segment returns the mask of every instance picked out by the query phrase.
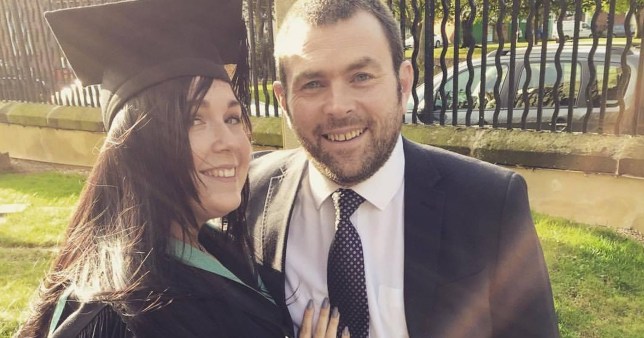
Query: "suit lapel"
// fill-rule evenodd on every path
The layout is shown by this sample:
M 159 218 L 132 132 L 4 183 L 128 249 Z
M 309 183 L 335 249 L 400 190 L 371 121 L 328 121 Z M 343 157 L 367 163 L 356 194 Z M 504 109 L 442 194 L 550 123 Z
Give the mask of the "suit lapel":
M 408 330 L 411 337 L 424 336 L 428 331 L 426 325 L 430 322 L 426 317 L 431 313 L 438 272 L 438 258 L 441 242 L 441 233 L 445 194 L 441 191 L 436 189 L 435 185 L 440 179 L 439 171 L 432 162 L 427 150 L 404 139 L 405 166 L 404 221 L 405 225 L 404 244 L 405 257 L 404 266 L 404 291 L 405 311 Z
M 403 144 L 405 155 L 405 174 L 404 215 L 405 228 L 404 292 L 405 311 L 408 330 L 411 337 L 424 336 L 427 331 L 427 315 L 431 313 L 438 272 L 438 258 L 441 242 L 442 219 L 444 206 L 444 193 L 435 187 L 440 178 L 439 170 L 431 162 L 431 155 L 428 150 L 403 139 Z M 299 151 L 287 160 L 277 173 L 270 178 L 261 220 L 256 224 L 261 225 L 261 238 L 256 238 L 256 248 L 263 264 L 260 268 L 260 272 L 269 290 L 279 304 L 285 304 L 284 283 L 284 259 L 286 250 L 289 221 L 297 192 L 307 161 L 304 151 Z
M 270 178 L 269 185 L 261 220 L 261 241 L 260 258 L 263 263 L 262 276 L 269 290 L 278 303 L 285 303 L 284 274 L 284 268 L 289 222 L 297 191 L 307 162 L 304 152 L 300 151 L 283 164 L 279 174 Z

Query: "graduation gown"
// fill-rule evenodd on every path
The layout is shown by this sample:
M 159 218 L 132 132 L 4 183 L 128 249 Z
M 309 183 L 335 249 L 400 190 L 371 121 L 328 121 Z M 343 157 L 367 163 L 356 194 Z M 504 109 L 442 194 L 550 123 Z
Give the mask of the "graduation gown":
M 49 336 L 54 338 L 67 337 L 255 337 L 285 337 L 291 329 L 284 326 L 285 321 L 271 297 L 246 285 L 232 273 L 235 269 L 227 269 L 211 256 L 188 246 L 180 250 L 175 246 L 177 259 L 168 260 L 175 278 L 159 300 L 150 299 L 150 292 L 159 290 L 137 290 L 127 296 L 128 311 L 123 311 L 121 303 L 99 302 L 78 302 L 73 292 L 65 292 L 53 316 Z M 212 243 L 208 243 L 205 247 L 212 247 Z M 136 314 L 131 316 L 132 308 Z

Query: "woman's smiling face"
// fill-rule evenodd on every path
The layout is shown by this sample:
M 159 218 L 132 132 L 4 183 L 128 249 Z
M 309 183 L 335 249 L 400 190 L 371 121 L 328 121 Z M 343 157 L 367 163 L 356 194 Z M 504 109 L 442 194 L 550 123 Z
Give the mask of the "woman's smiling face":
M 206 94 L 193 120 L 193 124 L 189 131 L 189 140 L 196 172 L 196 186 L 201 204 L 193 202 L 193 211 L 198 224 L 202 224 L 207 220 L 223 216 L 238 208 L 241 202 L 241 192 L 247 177 L 251 151 L 251 145 L 242 118 L 242 108 L 229 83 L 219 80 L 214 80 Z

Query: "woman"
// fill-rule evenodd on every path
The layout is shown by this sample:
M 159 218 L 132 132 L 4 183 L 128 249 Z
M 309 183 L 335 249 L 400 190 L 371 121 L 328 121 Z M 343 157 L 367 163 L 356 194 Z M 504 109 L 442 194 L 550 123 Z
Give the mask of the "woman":
M 17 335 L 24 337 L 283 337 L 291 332 L 290 323 L 264 289 L 251 257 L 252 242 L 245 227 L 244 212 L 248 192 L 247 175 L 250 152 L 250 121 L 242 103 L 247 101 L 245 32 L 239 1 L 214 0 L 139 0 L 51 12 L 45 16 L 79 79 L 86 85 L 101 83 L 101 104 L 107 137 L 73 215 L 61 249 L 42 285 L 31 315 Z M 327 304 L 322 309 L 314 336 L 335 336 L 338 323 L 337 310 L 331 315 Z M 312 336 L 312 310 L 310 305 L 300 336 Z M 230 81 L 224 64 L 236 64 L 235 76 Z M 214 218 L 222 219 L 218 228 L 203 224 Z

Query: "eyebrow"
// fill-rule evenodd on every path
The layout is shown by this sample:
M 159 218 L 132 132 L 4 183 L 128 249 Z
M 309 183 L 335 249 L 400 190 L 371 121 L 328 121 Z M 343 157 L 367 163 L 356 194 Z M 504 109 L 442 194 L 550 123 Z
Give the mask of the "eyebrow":
M 298 74 L 293 81 L 294 84 L 300 83 L 302 81 L 320 77 L 323 73 L 320 71 L 305 71 L 305 72 Z
M 241 103 L 237 100 L 230 100 L 228 104 L 228 108 L 233 108 L 240 107 L 241 105 Z
M 228 103 L 227 107 L 228 109 L 233 108 L 235 108 L 242 105 L 241 104 L 239 101 L 235 100 L 230 100 Z M 202 100 L 200 105 L 199 108 L 200 109 L 206 109 L 210 107 L 210 103 L 206 100 Z
M 373 66 L 380 70 L 381 66 L 372 58 L 368 56 L 365 56 L 350 64 L 345 68 L 345 72 L 349 72 L 364 68 L 366 67 Z M 297 75 L 294 79 L 293 83 L 296 84 L 302 81 L 321 77 L 323 75 L 323 71 L 306 71 Z
M 372 58 L 368 56 L 365 56 L 352 63 L 346 67 L 346 71 L 348 72 L 364 68 L 369 66 L 373 66 L 379 69 L 380 69 L 380 65 Z

